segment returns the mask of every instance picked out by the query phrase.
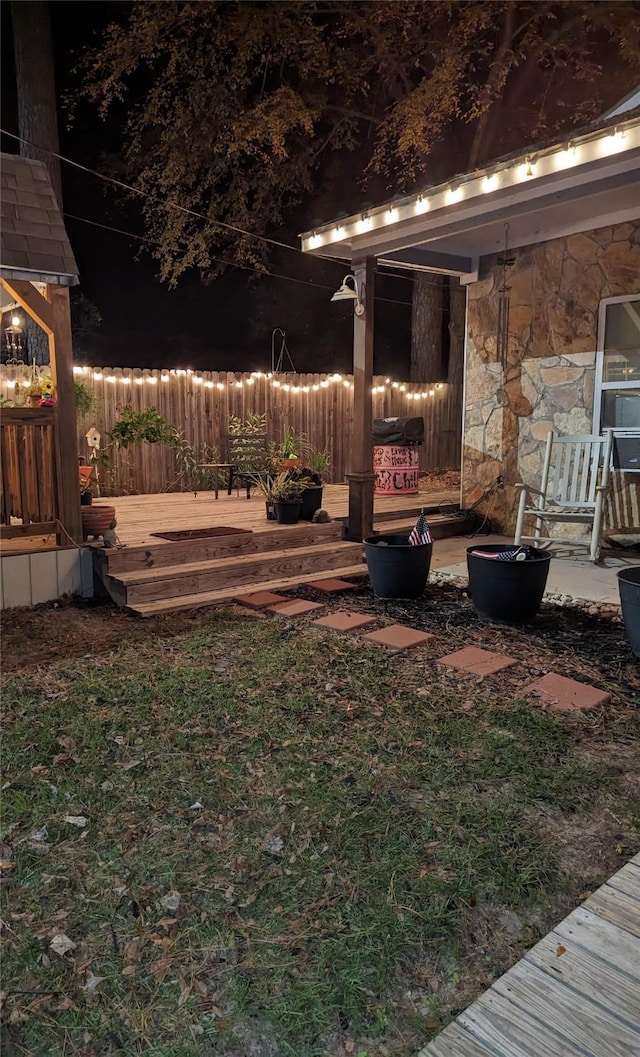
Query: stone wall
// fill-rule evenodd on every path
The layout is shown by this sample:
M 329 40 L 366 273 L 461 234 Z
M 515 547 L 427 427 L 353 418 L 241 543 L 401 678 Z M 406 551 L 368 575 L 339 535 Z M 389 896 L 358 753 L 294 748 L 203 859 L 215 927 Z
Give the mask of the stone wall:
M 550 428 L 562 433 L 592 432 L 595 366 L 599 303 L 602 298 L 640 292 L 640 222 L 607 227 L 511 251 L 506 283 L 510 286 L 508 339 L 504 363 L 498 362 L 497 341 L 499 295 L 504 273 L 495 256 L 482 258 L 479 280 L 468 287 L 467 353 L 463 458 L 463 498 L 469 507 L 500 474 L 506 487 L 495 491 L 480 506 L 495 526 L 510 534 L 514 530 L 518 497 L 513 485 L 523 480 L 535 485 L 540 478 L 546 437 Z M 612 504 L 612 510 L 623 508 L 637 518 L 638 504 L 637 475 L 616 475 L 614 490 L 630 491 L 623 503 Z M 568 532 L 575 536 L 575 525 Z

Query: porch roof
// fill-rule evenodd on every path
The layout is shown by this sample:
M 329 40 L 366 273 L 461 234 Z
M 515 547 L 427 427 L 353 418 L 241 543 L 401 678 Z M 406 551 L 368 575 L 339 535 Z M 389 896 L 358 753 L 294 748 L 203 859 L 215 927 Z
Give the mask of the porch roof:
M 313 254 L 336 257 L 352 262 L 372 256 L 393 267 L 460 275 L 463 282 L 475 280 L 480 257 L 499 251 L 504 245 L 507 222 L 509 247 L 530 245 L 577 232 L 640 218 L 640 107 L 628 112 L 605 119 L 581 132 L 546 145 L 532 146 L 517 154 L 498 159 L 483 168 L 455 176 L 445 182 L 307 231 L 301 237 L 303 250 Z
M 78 270 L 56 198 L 45 166 L 41 161 L 3 153 L 0 156 L 0 275 L 8 279 L 32 281 L 67 286 L 79 283 Z

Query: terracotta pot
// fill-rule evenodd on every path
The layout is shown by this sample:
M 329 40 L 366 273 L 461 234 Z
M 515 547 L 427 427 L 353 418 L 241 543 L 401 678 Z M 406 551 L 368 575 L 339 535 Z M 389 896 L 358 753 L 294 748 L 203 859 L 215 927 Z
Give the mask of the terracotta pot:
M 280 472 L 299 468 L 302 464 L 302 460 L 296 457 L 294 458 L 286 458 L 279 461 L 278 466 L 279 473 Z
M 95 504 L 91 506 L 81 508 L 83 532 L 83 539 L 102 536 L 116 518 L 115 508 L 112 506 Z

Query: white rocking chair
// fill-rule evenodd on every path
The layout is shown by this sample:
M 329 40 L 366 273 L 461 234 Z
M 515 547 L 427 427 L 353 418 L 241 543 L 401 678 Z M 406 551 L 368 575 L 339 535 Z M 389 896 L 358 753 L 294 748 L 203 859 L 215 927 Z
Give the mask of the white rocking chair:
M 520 493 L 515 542 L 530 541 L 539 546 L 545 546 L 551 543 L 571 544 L 571 540 L 541 535 L 546 522 L 576 523 L 591 526 L 590 559 L 595 562 L 599 561 L 606 495 L 608 488 L 613 436 L 613 430 L 605 430 L 603 435 L 576 435 L 558 436 L 552 431 L 548 434 L 540 489 L 521 483 L 515 486 Z M 535 516 L 535 528 L 533 536 L 522 533 L 526 516 Z

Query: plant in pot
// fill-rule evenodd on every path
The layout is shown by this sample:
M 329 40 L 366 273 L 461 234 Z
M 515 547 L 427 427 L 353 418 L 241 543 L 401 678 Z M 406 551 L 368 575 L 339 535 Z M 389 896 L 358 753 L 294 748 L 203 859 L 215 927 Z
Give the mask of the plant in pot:
M 274 486 L 277 479 L 276 474 L 253 474 L 249 475 L 251 480 L 265 499 L 265 507 L 267 520 L 276 520 L 275 501 L 277 497 L 274 490 Z
M 331 463 L 331 452 L 327 449 L 308 448 L 305 458 L 305 466 L 298 472 L 308 479 L 309 483 L 302 496 L 303 503 L 301 515 L 301 520 L 312 521 L 314 514 L 322 507 L 323 483 L 322 474 L 327 471 Z
M 284 431 L 283 439 L 278 449 L 275 459 L 276 469 L 281 472 L 300 468 L 308 450 L 308 441 L 304 434 L 296 432 L 294 428 L 287 425 Z
M 300 478 L 288 472 L 282 471 L 272 480 L 272 491 L 274 507 L 277 521 L 281 524 L 296 524 L 299 520 L 302 507 L 302 495 L 308 484 L 308 478 Z

